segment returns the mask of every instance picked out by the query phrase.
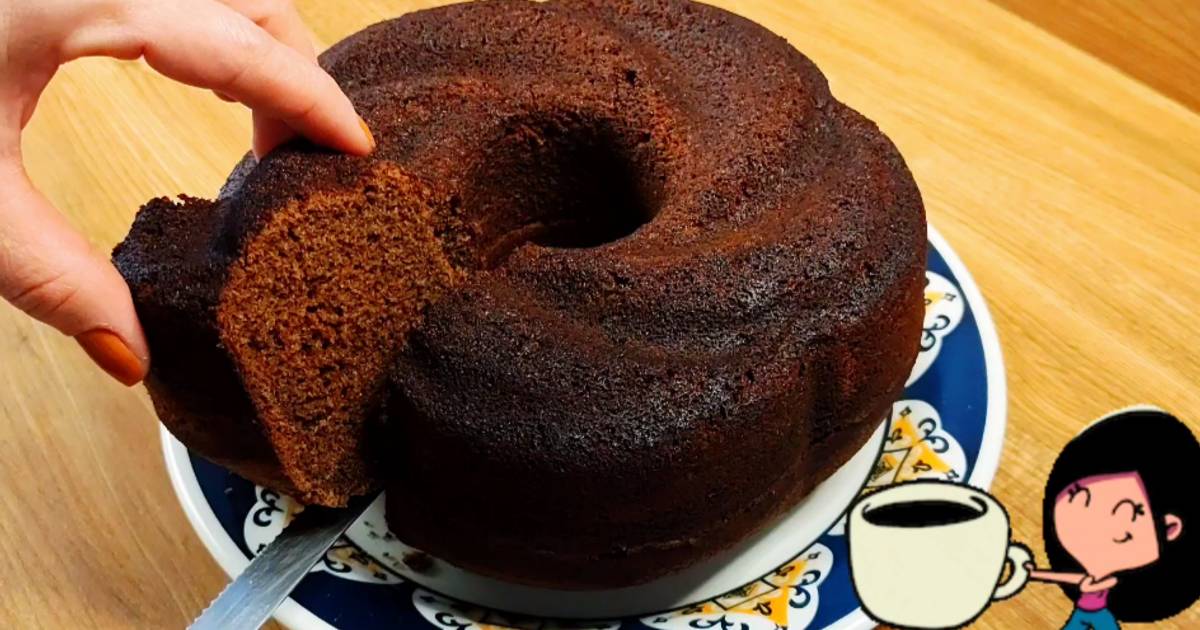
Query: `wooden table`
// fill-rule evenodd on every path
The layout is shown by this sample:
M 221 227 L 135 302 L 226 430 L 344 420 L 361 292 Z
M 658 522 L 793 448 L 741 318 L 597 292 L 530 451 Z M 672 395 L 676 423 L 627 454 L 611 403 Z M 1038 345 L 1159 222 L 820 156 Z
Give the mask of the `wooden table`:
M 1191 0 L 1160 0 L 1135 11 L 1119 0 L 1076 6 L 1069 0 L 838 2 L 720 2 L 784 35 L 824 69 L 837 96 L 879 123 L 902 150 L 924 194 L 930 218 L 960 253 L 990 300 L 1007 361 L 1010 407 L 1007 441 L 994 492 L 1009 508 L 1016 536 L 1041 552 L 1039 493 L 1057 450 L 1092 417 L 1127 403 L 1149 400 L 1184 415 L 1200 430 L 1200 113 L 1200 14 Z M 91 366 L 72 341 L 0 305 L 0 627 L 181 627 L 206 605 L 226 579 L 202 547 L 172 496 L 159 451 L 157 423 L 143 389 L 126 390 Z M 99 248 L 108 249 L 123 236 L 139 203 L 153 196 L 181 192 L 211 196 L 249 142 L 249 117 L 241 108 L 159 78 L 141 64 L 87 59 L 64 68 L 46 93 L 23 141 L 29 172 L 50 198 Z M 326 45 L 370 23 L 432 2 L 369 0 L 353 2 L 298 1 L 319 42 Z M 1055 588 L 1035 585 L 1013 600 L 996 605 L 977 622 L 982 628 L 1058 627 L 1072 606 Z M 1199 627 L 1200 611 L 1194 608 L 1167 626 Z

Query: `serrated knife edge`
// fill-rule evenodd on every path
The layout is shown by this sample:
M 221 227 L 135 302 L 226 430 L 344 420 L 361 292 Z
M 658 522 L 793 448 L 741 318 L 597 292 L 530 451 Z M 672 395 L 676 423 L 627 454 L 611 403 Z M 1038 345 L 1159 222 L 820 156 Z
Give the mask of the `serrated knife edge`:
M 368 496 L 354 499 L 347 508 L 334 509 L 310 507 L 301 512 L 210 604 L 189 626 L 189 630 L 255 630 L 263 625 L 303 578 L 354 521 L 359 518 L 376 497 Z

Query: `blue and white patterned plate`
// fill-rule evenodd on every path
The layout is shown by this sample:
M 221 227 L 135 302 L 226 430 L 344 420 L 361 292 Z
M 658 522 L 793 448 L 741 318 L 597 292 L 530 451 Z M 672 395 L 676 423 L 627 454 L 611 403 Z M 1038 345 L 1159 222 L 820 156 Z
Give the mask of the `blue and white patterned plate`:
M 720 557 L 717 566 L 704 569 L 712 574 L 669 611 L 601 621 L 554 620 L 484 608 L 480 602 L 506 609 L 578 610 L 553 593 L 496 584 L 443 565 L 438 571 L 419 573 L 406 564 L 405 548 L 384 527 L 379 501 L 355 524 L 278 610 L 275 618 L 292 629 L 409 628 L 413 630 L 489 630 L 507 628 L 526 630 L 767 630 L 813 628 L 868 628 L 874 625 L 861 611 L 849 579 L 847 549 L 839 516 L 864 484 L 874 487 L 922 477 L 953 479 L 984 488 L 990 486 L 1002 448 L 1006 411 L 1005 377 L 997 335 L 981 294 L 963 264 L 940 235 L 931 227 L 922 346 L 903 399 L 896 403 L 877 440 L 873 440 L 811 498 L 765 534 Z M 212 555 L 229 575 L 236 575 L 284 526 L 298 509 L 293 500 L 252 484 L 192 454 L 163 429 L 162 443 L 172 483 L 189 519 Z M 654 584 L 625 592 L 620 598 L 637 604 L 653 600 Z M 591 605 L 585 596 L 579 606 Z

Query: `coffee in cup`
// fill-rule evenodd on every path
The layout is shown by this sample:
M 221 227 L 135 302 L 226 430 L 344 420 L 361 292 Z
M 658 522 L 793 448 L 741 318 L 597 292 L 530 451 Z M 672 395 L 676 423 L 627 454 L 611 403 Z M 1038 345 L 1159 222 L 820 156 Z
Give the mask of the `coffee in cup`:
M 846 524 L 853 584 L 864 609 L 877 620 L 896 625 L 917 628 L 943 628 L 964 625 L 982 613 L 992 600 L 1004 599 L 1017 593 L 1030 578 L 1024 563 L 1033 561 L 1028 548 L 1011 542 L 1008 516 L 1002 506 L 986 493 L 964 485 L 942 481 L 924 480 L 895 485 L 862 497 L 852 506 Z M 1001 584 L 1006 563 L 1011 564 L 1011 576 Z

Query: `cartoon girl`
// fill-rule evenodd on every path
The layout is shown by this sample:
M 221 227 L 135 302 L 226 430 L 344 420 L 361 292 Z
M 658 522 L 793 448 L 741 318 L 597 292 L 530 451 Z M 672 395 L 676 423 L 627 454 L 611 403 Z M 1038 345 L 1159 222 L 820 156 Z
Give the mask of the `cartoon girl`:
M 1160 410 L 1142 407 L 1119 411 L 1092 424 L 1063 448 L 1050 473 L 1043 500 L 1043 539 L 1052 570 L 1031 569 L 1031 579 L 1058 583 L 1076 606 L 1063 629 L 1119 629 L 1118 621 L 1153 622 L 1178 614 L 1200 598 L 1200 483 L 1200 442 L 1180 420 Z

